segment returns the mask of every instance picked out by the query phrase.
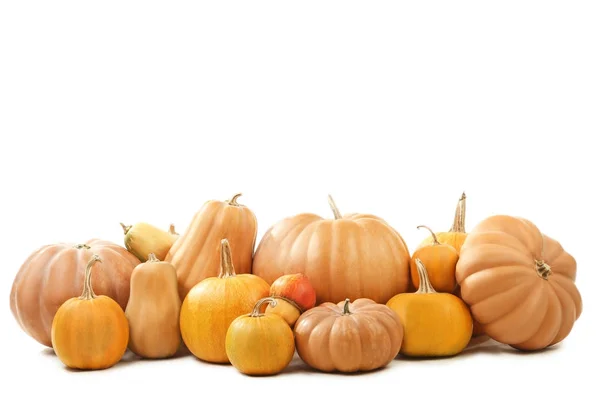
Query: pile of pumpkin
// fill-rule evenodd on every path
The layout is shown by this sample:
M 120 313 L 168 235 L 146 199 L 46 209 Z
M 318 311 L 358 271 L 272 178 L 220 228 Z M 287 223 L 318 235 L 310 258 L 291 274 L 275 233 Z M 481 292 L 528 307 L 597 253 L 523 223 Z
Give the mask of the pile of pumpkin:
M 333 220 L 306 213 L 283 219 L 267 230 L 256 249 L 257 219 L 249 208 L 237 202 L 239 194 L 227 201 L 207 201 L 194 217 L 185 233 L 178 235 L 172 226 L 167 232 L 146 223 L 124 226 L 124 246 L 96 239 L 80 244 L 52 244 L 38 249 L 25 261 L 14 280 L 10 299 L 11 311 L 23 330 L 42 344 L 53 348 L 59 359 L 68 367 L 79 369 L 104 369 L 119 363 L 128 348 L 142 358 L 169 358 L 185 346 L 197 358 L 212 363 L 228 363 L 248 375 L 273 375 L 285 370 L 296 350 L 303 361 L 315 370 L 349 372 L 374 370 L 389 364 L 397 355 L 425 357 L 452 356 L 463 352 L 473 336 L 484 335 L 520 350 L 539 350 L 563 341 L 582 312 L 582 300 L 575 283 L 576 261 L 557 241 L 540 232 L 530 220 L 496 214 L 478 223 L 469 233 L 465 232 L 465 194 L 458 201 L 453 226 L 448 232 L 430 232 L 412 255 L 401 235 L 384 220 L 372 214 L 341 214 L 330 196 Z

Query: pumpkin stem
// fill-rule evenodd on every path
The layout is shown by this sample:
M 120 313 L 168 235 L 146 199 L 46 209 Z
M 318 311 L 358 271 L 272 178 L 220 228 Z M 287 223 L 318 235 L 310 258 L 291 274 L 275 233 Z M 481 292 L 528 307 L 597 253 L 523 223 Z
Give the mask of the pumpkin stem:
M 96 296 L 93 290 L 91 280 L 91 276 L 92 266 L 97 262 L 102 262 L 101 258 L 98 255 L 94 254 L 86 266 L 85 273 L 84 286 L 82 294 L 79 298 L 83 300 L 90 300 L 95 298 Z
M 234 265 L 233 266 L 231 251 L 229 243 L 227 239 L 221 239 L 221 248 L 220 253 L 221 257 L 219 278 L 226 278 L 231 277 L 236 275 Z
M 241 195 L 242 197 L 242 193 L 236 193 L 231 199 L 227 201 L 228 204 L 232 206 L 240 206 L 239 202 L 238 204 L 237 201 L 237 200 Z
M 273 307 L 277 306 L 277 301 L 275 298 L 271 297 L 266 297 L 257 301 L 250 315 L 250 317 L 259 317 L 263 315 L 265 315 L 260 312 L 260 310 L 263 304 L 267 302 Z
M 536 266 L 536 271 L 537 273 L 542 279 L 547 280 L 549 276 L 552 272 L 550 266 L 546 264 L 543 260 L 535 260 Z
M 438 239 L 436 234 L 433 231 L 433 230 L 428 227 L 423 225 L 420 225 L 416 227 L 419 228 L 417 229 L 423 228 L 427 229 L 431 234 L 433 239 L 433 244 L 435 245 L 439 245 L 441 244 Z
M 156 257 L 154 253 L 150 253 L 148 256 L 148 258 L 146 262 L 159 262 L 160 260 Z
M 466 197 L 465 192 L 463 192 L 458 202 L 456 207 L 454 221 L 452 226 L 449 232 L 461 233 L 466 233 L 465 227 L 466 209 Z
M 79 250 L 82 249 L 89 250 L 91 247 L 89 245 L 85 244 L 77 244 L 72 247 Z
M 175 231 L 175 227 L 174 224 L 170 224 L 168 232 L 173 235 L 177 235 L 179 234 Z
M 343 305 L 343 315 L 350 315 L 351 313 L 349 309 L 350 303 L 350 299 L 348 298 L 346 298 Z
M 419 278 L 419 287 L 416 293 L 420 294 L 424 294 L 437 293 L 431 284 L 428 276 L 426 268 L 422 262 L 418 257 L 415 261 Z
M 132 225 L 125 225 L 124 223 L 120 223 L 120 224 L 123 229 L 125 235 L 127 234 L 132 227 Z
M 333 199 L 331 195 L 328 195 L 328 199 L 329 205 L 334 215 L 335 220 L 336 219 L 340 219 L 342 218 L 342 214 L 340 212 Z

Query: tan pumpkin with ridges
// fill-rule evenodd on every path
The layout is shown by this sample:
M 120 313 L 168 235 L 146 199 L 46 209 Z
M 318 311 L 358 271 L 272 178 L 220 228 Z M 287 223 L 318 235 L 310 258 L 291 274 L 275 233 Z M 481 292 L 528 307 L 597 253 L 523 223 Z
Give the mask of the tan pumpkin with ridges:
M 342 216 L 330 195 L 329 202 L 335 218 L 328 220 L 314 214 L 301 214 L 279 221 L 265 233 L 255 253 L 252 272 L 266 280 L 270 284 L 283 275 L 302 273 L 308 277 L 315 290 L 318 304 L 325 302 L 339 302 L 345 299 L 369 298 L 379 303 L 383 303 L 396 294 L 407 290 L 409 279 L 409 251 L 401 235 L 382 219 L 371 214 L 349 214 Z
M 175 266 L 178 278 L 180 297 L 182 301 L 193 286 L 206 278 L 219 276 L 220 268 L 220 248 L 222 239 L 227 238 L 231 247 L 234 265 L 238 274 L 246 274 L 251 272 L 254 249 L 257 233 L 257 221 L 253 212 L 247 207 L 238 203 L 237 199 L 242 195 L 237 193 L 230 201 L 219 201 L 213 200 L 206 202 L 196 214 L 188 228 L 173 245 L 164 260 Z

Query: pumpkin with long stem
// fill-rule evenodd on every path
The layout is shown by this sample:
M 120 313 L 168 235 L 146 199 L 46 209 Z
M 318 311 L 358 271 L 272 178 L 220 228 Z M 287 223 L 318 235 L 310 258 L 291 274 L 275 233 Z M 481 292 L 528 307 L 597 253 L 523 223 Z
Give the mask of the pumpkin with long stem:
M 466 239 L 467 235 L 465 224 L 466 216 L 466 194 L 463 192 L 456 206 L 453 224 L 448 232 L 436 232 L 436 238 L 441 243 L 451 245 L 460 254 L 461 247 Z M 434 240 L 433 236 L 429 236 L 420 243 L 419 248 L 432 244 Z
M 236 274 L 232 257 L 231 249 L 227 239 L 222 239 L 220 251 L 220 274 L 216 277 L 209 277 L 198 283 L 189 291 L 182 304 L 180 315 L 180 328 L 183 340 L 188 349 L 198 358 L 207 362 L 222 363 L 229 363 L 225 345 L 227 331 L 232 321 L 237 317 L 251 312 L 257 301 L 269 295 L 269 285 L 259 277 L 249 274 Z
M 119 362 L 127 349 L 129 334 L 128 321 L 124 312 L 117 302 L 107 296 L 95 294 L 91 283 L 92 268 L 95 263 L 103 261 L 95 254 L 88 262 L 85 270 L 84 287 L 81 296 L 69 299 L 58 309 L 54 318 L 51 331 L 52 345 L 57 356 L 66 366 L 76 369 L 91 369 L 95 370 L 108 368 Z
M 276 314 L 265 314 L 260 311 L 262 306 L 267 303 L 275 308 L 279 300 L 268 297 L 258 301 L 250 314 L 238 317 L 229 326 L 226 337 L 226 352 L 229 360 L 233 366 L 241 372 L 248 375 L 273 375 L 282 371 L 291 361 L 295 352 L 294 336 L 291 328 L 283 318 Z
M 388 301 L 387 305 L 396 312 L 403 323 L 404 331 L 404 338 L 400 352 L 404 355 L 426 357 L 453 356 L 463 351 L 472 337 L 473 323 L 471 315 L 467 306 L 461 299 L 451 293 L 438 293 L 430 283 L 425 265 L 419 258 L 415 260 L 419 277 L 419 289 L 414 293 L 398 294 Z

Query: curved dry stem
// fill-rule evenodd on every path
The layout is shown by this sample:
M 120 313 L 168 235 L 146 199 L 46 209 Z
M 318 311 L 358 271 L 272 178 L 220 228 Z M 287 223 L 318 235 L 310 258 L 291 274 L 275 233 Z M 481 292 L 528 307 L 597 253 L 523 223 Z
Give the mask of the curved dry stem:
M 180 235 L 176 232 L 174 224 L 170 224 L 168 232 L 169 233 L 173 235 Z
M 328 195 L 328 202 L 331 209 L 334 215 L 335 220 L 343 218 L 342 217 L 342 215 L 340 212 L 331 195 Z
M 419 229 L 422 228 L 426 229 L 431 233 L 434 245 L 439 245 L 441 244 L 438 239 L 436 234 L 434 233 L 432 229 L 424 225 L 420 225 L 416 227 Z
M 96 296 L 93 290 L 92 285 L 91 278 L 92 266 L 97 262 L 102 262 L 101 258 L 98 255 L 94 254 L 86 266 L 84 282 L 84 286 L 82 294 L 79 298 L 83 300 L 90 300 L 95 298 Z
M 132 225 L 125 225 L 124 223 L 120 223 L 120 224 L 123 229 L 125 235 L 127 234 L 132 227 Z
M 264 315 L 264 314 L 260 312 L 260 310 L 263 304 L 268 302 L 271 306 L 271 307 L 275 307 L 277 305 L 277 301 L 275 298 L 271 297 L 266 297 L 257 301 L 250 315 L 250 317 L 258 317 Z
M 466 211 L 466 196 L 465 192 L 463 192 L 458 202 L 456 207 L 454 221 L 452 226 L 450 232 L 462 233 L 466 233 L 465 227 Z
M 536 271 L 537 273 L 542 279 L 547 280 L 548 278 L 552 273 L 551 267 L 542 260 L 535 260 L 536 266 Z
M 237 200 L 241 195 L 242 197 L 242 193 L 236 193 L 231 199 L 227 201 L 228 204 L 232 206 L 240 206 L 239 202 L 238 204 L 237 201 Z
M 232 259 L 231 251 L 229 243 L 227 239 L 221 239 L 220 260 L 220 269 L 219 278 L 226 278 L 231 277 L 236 275 L 235 270 Z
M 415 261 L 418 274 L 419 278 L 419 289 L 414 293 L 422 294 L 437 293 L 431 284 L 428 276 L 426 268 L 422 262 L 418 257 Z

